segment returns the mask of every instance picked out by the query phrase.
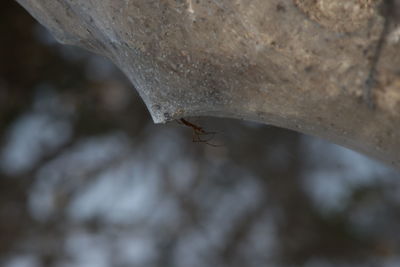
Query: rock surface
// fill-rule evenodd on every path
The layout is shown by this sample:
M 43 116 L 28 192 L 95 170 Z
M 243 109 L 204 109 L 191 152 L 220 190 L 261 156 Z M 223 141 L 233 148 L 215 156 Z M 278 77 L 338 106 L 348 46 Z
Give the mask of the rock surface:
M 79 46 L 108 57 L 124 71 L 141 95 L 156 124 L 183 117 L 204 115 L 245 119 L 274 125 L 321 137 L 382 160 L 394 166 L 400 167 L 400 28 L 391 22 L 377 66 L 376 82 L 372 92 L 375 109 L 369 108 L 363 101 L 363 94 L 370 71 L 375 49 L 383 30 L 385 18 L 379 13 L 381 1 L 370 0 L 138 0 L 18 0 L 33 16 L 50 30 L 60 42 Z

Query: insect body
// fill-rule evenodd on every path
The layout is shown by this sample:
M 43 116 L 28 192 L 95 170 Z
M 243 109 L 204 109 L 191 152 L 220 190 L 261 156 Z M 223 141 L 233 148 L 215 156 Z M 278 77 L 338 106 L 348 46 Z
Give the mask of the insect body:
M 216 133 L 217 132 L 208 132 L 203 129 L 203 128 L 188 121 L 182 118 L 178 121 L 188 127 L 192 128 L 193 132 L 192 141 L 195 142 L 199 142 L 204 143 L 211 146 L 216 147 L 218 147 L 222 145 L 218 145 L 208 142 L 213 138 Z M 204 137 L 209 137 L 205 139 L 204 138 Z

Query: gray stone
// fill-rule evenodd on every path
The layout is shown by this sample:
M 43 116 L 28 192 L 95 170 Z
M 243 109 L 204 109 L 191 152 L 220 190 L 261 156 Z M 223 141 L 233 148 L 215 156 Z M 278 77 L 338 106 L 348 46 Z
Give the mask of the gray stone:
M 33 16 L 50 30 L 60 42 L 79 46 L 108 57 L 124 71 L 139 92 L 156 123 L 161 123 L 183 117 L 204 115 L 245 119 L 274 125 L 321 137 L 382 160 L 400 168 L 400 54 L 400 28 L 391 22 L 376 67 L 376 74 L 372 97 L 375 108 L 368 107 L 363 99 L 363 94 L 371 68 L 376 46 L 383 30 L 385 18 L 379 13 L 379 1 L 364 0 L 146 0 L 18 0 Z

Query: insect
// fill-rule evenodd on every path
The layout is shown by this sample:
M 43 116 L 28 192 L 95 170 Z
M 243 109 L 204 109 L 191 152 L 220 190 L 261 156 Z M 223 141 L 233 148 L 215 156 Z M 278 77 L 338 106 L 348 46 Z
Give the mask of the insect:
M 369 74 L 365 84 L 364 93 L 364 100 L 371 109 L 375 107 L 372 97 L 372 92 L 373 88 L 377 85 L 377 66 L 379 62 L 383 48 L 385 44 L 385 40 L 393 23 L 394 24 L 400 23 L 400 0 L 383 0 L 381 5 L 380 12 L 384 19 L 384 23 L 383 28 L 375 48 L 374 54 L 371 60 L 371 65 Z
M 211 140 L 212 140 L 216 132 L 210 132 L 206 131 L 201 127 L 182 118 L 180 119 L 179 119 L 178 123 L 181 123 L 186 126 L 191 128 L 193 132 L 192 141 L 195 142 L 199 142 L 204 143 L 210 146 L 216 147 L 220 147 L 221 145 L 214 144 L 209 142 Z M 204 137 L 209 137 L 205 139 L 204 138 Z

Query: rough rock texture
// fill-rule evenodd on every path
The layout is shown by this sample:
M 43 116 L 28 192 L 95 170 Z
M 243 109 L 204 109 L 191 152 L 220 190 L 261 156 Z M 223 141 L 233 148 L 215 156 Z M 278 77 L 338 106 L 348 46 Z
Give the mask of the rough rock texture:
M 362 100 L 363 91 L 371 68 L 371 62 L 384 25 L 384 18 L 379 12 L 382 1 L 376 0 L 18 0 L 27 10 L 53 33 L 60 42 L 77 45 L 109 57 L 126 73 L 143 98 L 155 122 L 164 122 L 182 117 L 204 115 L 245 119 L 276 125 L 324 138 L 380 159 L 395 166 L 400 167 L 400 35 L 400 28 L 391 22 L 377 66 L 375 87 L 373 91 L 373 98 L 376 108 L 371 110 Z

